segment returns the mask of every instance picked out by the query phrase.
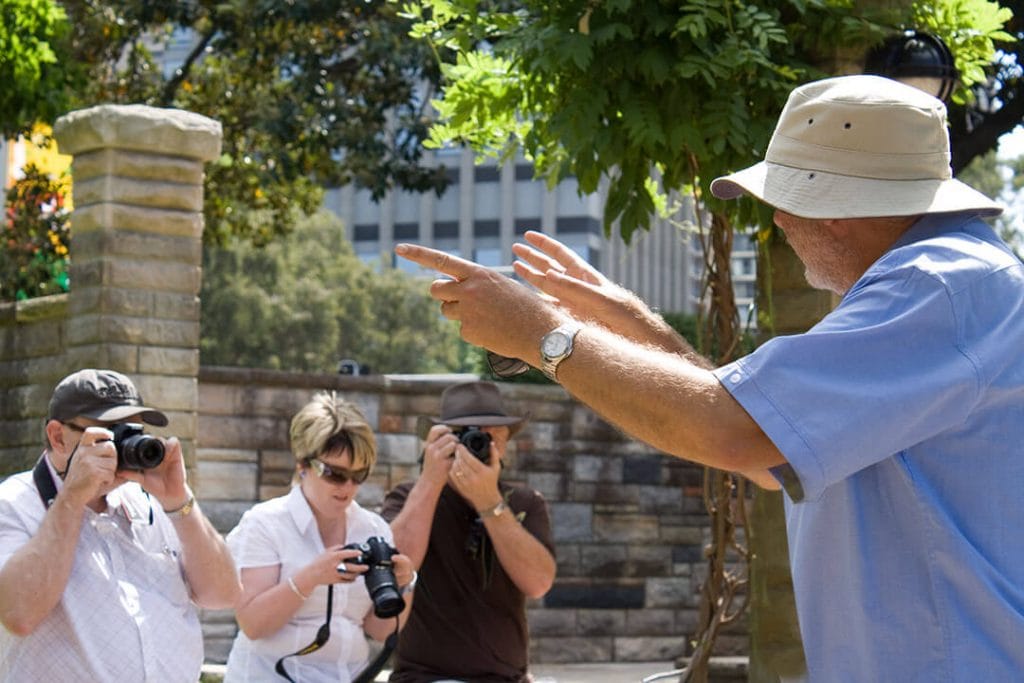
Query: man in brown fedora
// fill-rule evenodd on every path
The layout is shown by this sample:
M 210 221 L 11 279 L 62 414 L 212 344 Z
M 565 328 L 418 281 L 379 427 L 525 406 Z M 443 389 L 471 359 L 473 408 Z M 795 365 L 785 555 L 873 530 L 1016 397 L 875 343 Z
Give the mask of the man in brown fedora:
M 634 296 L 608 281 L 559 242 L 538 233 L 526 234 L 528 245 L 515 245 L 517 274 L 540 290 L 541 295 L 494 271 L 428 248 L 399 244 L 397 254 L 450 276 L 430 285 L 444 315 L 460 322 L 463 338 L 498 354 L 534 364 L 625 431 L 679 457 L 743 474 L 767 488 L 784 487 L 791 566 L 809 679 L 816 681 L 1012 681 L 1024 672 L 1024 543 L 1020 543 L 1020 520 L 1024 518 L 1024 353 L 1024 266 L 983 219 L 1001 213 L 999 205 L 952 177 L 945 106 L 913 87 L 875 76 L 848 76 L 807 83 L 791 92 L 762 162 L 712 182 L 710 191 L 723 200 L 748 194 L 775 208 L 774 219 L 805 266 L 809 282 L 843 297 L 835 309 L 806 334 L 775 338 L 739 361 L 714 370 Z
M 168 425 L 167 415 L 146 405 L 130 378 L 110 370 L 84 369 L 65 377 L 53 391 L 45 424 L 46 448 L 34 470 L 10 476 L 0 486 L 0 681 L 161 681 L 185 683 L 197 681 L 203 661 L 203 637 L 197 607 L 220 609 L 232 607 L 242 591 L 234 564 L 223 540 L 204 515 L 188 485 L 179 439 L 145 435 L 141 423 L 159 427 Z
M 391 681 L 402 683 L 457 681 L 468 683 L 528 682 L 528 632 L 525 609 L 526 598 L 541 598 L 553 584 L 556 568 L 547 504 L 538 491 L 500 481 L 502 462 L 509 440 L 524 426 L 525 418 L 506 413 L 498 386 L 489 382 L 470 382 L 449 387 L 442 393 L 440 415 L 433 418 L 426 439 L 418 481 L 399 485 L 387 495 L 381 515 L 391 522 L 395 545 L 419 566 L 416 601 L 400 638 Z

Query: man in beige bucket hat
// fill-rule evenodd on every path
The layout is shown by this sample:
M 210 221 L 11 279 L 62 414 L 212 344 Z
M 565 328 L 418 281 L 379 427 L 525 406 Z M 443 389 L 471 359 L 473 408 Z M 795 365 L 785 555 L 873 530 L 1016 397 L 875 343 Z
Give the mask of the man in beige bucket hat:
M 785 488 L 789 550 L 810 681 L 1018 681 L 1024 665 L 1024 553 L 1019 528 L 1024 515 L 1024 353 L 1024 266 L 981 218 L 998 214 L 1001 207 L 950 176 L 946 110 L 941 102 L 909 86 L 876 76 L 849 76 L 808 83 L 791 92 L 763 162 L 712 182 L 712 192 L 725 200 L 747 193 L 775 207 L 775 220 L 806 267 L 810 282 L 843 296 L 836 309 L 805 334 L 775 338 L 739 361 L 714 370 L 634 296 L 606 279 L 559 242 L 538 233 L 526 233 L 527 245 L 516 245 L 516 272 L 546 296 L 475 264 L 421 246 L 398 245 L 397 254 L 450 276 L 430 285 L 446 316 L 459 321 L 465 340 L 542 368 L 573 394 L 626 431 L 678 457 L 743 474 L 767 488 Z

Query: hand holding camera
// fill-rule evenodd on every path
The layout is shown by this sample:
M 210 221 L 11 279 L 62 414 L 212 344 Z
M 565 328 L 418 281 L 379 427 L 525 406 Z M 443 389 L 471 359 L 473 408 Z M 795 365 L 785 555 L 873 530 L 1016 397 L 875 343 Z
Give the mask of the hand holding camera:
M 110 430 L 113 435 L 112 444 L 115 450 L 118 464 L 118 476 L 126 480 L 135 482 L 157 499 L 165 510 L 181 509 L 193 496 L 188 487 L 181 445 L 176 437 L 164 439 L 142 433 L 142 425 L 127 423 L 112 426 Z
M 354 565 L 366 567 L 364 576 L 365 584 L 372 601 L 375 615 L 380 618 L 388 618 L 398 616 L 405 607 L 405 602 L 400 593 L 395 575 L 395 564 L 392 559 L 400 553 L 382 537 L 370 537 L 363 543 L 355 543 L 344 546 L 344 550 L 358 550 L 359 554 L 346 560 L 338 565 L 337 571 L 342 574 L 349 573 Z

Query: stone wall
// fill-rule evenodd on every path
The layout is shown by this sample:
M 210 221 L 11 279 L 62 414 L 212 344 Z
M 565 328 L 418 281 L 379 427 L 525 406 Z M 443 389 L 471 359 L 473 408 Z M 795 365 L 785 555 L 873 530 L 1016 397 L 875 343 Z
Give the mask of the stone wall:
M 45 442 L 43 428 L 51 390 L 68 371 L 66 352 L 68 295 L 60 294 L 14 303 L 0 304 L 0 460 L 1 474 L 29 469 L 41 452 Z
M 702 469 L 664 455 L 622 435 L 556 386 L 500 385 L 509 410 L 532 415 L 529 425 L 512 443 L 504 479 L 539 489 L 549 503 L 557 548 L 558 576 L 553 590 L 528 606 L 534 662 L 668 661 L 684 653 L 685 638 L 693 632 L 703 571 L 702 546 L 708 535 L 702 497 Z M 230 530 L 251 503 L 287 492 L 294 466 L 287 440 L 289 418 L 318 390 L 335 390 L 361 407 L 379 437 L 378 466 L 359 492 L 360 503 L 377 510 L 388 488 L 417 476 L 420 442 L 417 433 L 418 416 L 437 415 L 440 392 L 450 384 L 468 377 L 335 376 L 205 367 L 200 370 L 198 459 L 194 479 L 203 509 L 222 531 Z M 226 656 L 235 627 L 229 611 L 205 615 L 209 660 L 220 661 Z M 720 637 L 720 654 L 746 653 L 745 625 Z

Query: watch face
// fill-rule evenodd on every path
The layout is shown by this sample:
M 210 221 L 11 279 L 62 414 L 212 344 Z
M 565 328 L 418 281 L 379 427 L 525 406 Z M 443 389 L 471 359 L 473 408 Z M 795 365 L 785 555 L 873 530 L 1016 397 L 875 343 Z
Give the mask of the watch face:
M 569 347 L 569 338 L 563 333 L 558 330 L 547 335 L 543 340 L 541 350 L 544 355 L 549 358 L 555 358 L 566 353 Z

